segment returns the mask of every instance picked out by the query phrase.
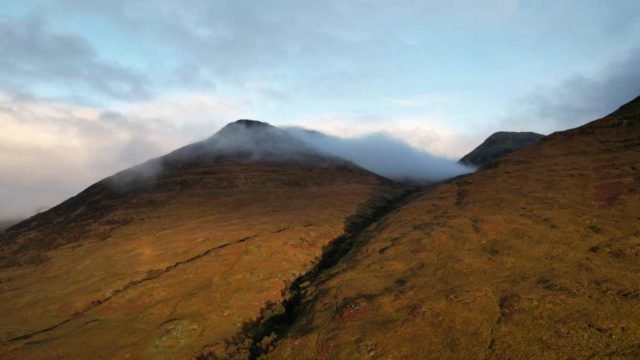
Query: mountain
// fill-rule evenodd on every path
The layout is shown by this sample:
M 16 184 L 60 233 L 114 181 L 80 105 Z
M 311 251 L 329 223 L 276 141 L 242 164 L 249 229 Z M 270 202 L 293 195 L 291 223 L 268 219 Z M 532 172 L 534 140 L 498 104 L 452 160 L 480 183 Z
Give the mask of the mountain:
M 282 130 L 262 122 L 247 120 L 239 120 L 226 126 L 210 138 L 184 147 L 164 156 L 118 173 L 93 185 L 81 193 L 49 211 L 43 212 L 9 228 L 7 232 L 12 239 L 0 254 L 0 267 L 36 263 L 44 261 L 42 250 L 50 250 L 75 241 L 83 237 L 89 223 L 94 223 L 96 218 L 105 218 L 112 211 L 127 212 L 126 218 L 139 207 L 152 208 L 178 194 L 185 188 L 193 187 L 208 192 L 201 187 L 210 186 L 214 192 L 227 187 L 238 187 L 242 178 L 235 173 L 237 167 L 247 163 L 262 164 L 288 164 L 300 167 L 310 166 L 319 168 L 340 167 L 357 171 L 355 166 L 343 160 L 323 155 L 308 147 Z M 131 219 L 109 219 L 111 223 L 98 232 L 100 237 L 106 237 L 121 222 L 127 222 Z M 271 180 L 259 173 L 255 177 L 261 180 Z M 251 178 L 253 169 L 248 169 L 247 179 Z M 32 248 L 37 251 L 26 251 Z M 129 206 L 131 210 L 122 207 Z
M 506 155 L 476 172 L 414 191 L 340 159 L 323 154 L 270 125 L 249 120 L 232 123 L 212 137 L 108 178 L 52 209 L 24 221 L 0 234 L 0 358 L 27 358 L 372 359 L 483 358 L 640 358 L 640 261 L 640 96 L 606 117 L 577 128 L 552 134 L 534 144 Z
M 481 144 L 468 154 L 461 158 L 459 162 L 466 165 L 479 167 L 492 162 L 508 154 L 520 149 L 536 143 L 541 140 L 545 136 L 532 132 L 496 132 L 490 136 Z
M 258 315 L 267 304 L 280 303 L 287 288 L 297 278 L 332 259 L 324 255 L 346 250 L 345 238 L 355 234 L 390 203 L 400 200 L 408 189 L 345 161 L 311 149 L 282 130 L 261 122 L 241 120 L 228 125 L 213 136 L 104 179 L 57 206 L 10 227 L 0 239 L 0 358 L 192 358 L 205 349 L 218 349 Z
M 449 358 L 474 359 L 640 358 L 640 176 L 640 96 L 610 115 L 578 128 L 552 134 L 535 144 L 504 157 L 493 167 L 431 187 L 366 230 L 359 238 L 354 250 L 338 264 L 305 288 L 298 307 L 291 310 L 288 328 L 268 351 L 268 359 L 426 359 Z

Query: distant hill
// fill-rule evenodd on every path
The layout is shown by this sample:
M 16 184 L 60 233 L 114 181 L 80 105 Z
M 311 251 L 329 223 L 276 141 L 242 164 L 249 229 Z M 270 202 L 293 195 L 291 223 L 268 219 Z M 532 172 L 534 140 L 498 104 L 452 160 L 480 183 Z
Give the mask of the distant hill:
M 496 160 L 508 154 L 525 147 L 536 143 L 545 136 L 532 132 L 496 132 L 490 136 L 481 144 L 468 154 L 463 157 L 459 162 L 465 165 L 480 167 L 486 164 Z

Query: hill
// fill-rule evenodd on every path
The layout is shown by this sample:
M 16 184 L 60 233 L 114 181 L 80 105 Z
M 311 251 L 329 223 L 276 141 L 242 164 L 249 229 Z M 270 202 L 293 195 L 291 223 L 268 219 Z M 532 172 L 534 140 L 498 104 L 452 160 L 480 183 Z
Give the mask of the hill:
M 575 129 L 552 134 L 536 144 L 506 156 L 481 171 L 431 188 L 369 228 L 359 238 L 354 250 L 337 266 L 326 272 L 304 290 L 300 306 L 292 310 L 288 330 L 279 332 L 283 338 L 268 350 L 268 359 L 322 359 L 387 358 L 435 359 L 444 358 L 485 359 L 525 358 L 640 358 L 640 261 L 640 97 L 608 116 Z
M 542 139 L 544 135 L 531 132 L 496 132 L 490 136 L 481 144 L 468 154 L 461 158 L 459 162 L 465 165 L 480 167 L 515 151 L 536 143 Z
M 243 324 L 255 318 L 267 303 L 280 303 L 283 291 L 296 277 L 310 270 L 341 235 L 366 224 L 371 212 L 402 196 L 406 189 L 343 160 L 323 155 L 310 149 L 281 130 L 261 122 L 242 120 L 227 126 L 212 137 L 102 180 L 61 204 L 9 228 L 0 241 L 0 358 L 192 358 L 205 348 L 217 348 L 240 330 Z

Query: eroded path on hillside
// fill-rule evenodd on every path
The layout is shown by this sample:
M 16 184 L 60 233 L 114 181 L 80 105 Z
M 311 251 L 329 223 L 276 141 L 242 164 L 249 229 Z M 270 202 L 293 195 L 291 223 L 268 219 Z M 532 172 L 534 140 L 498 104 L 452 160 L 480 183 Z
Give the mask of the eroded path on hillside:
M 344 233 L 332 241 L 325 247 L 319 260 L 311 269 L 294 279 L 284 291 L 282 300 L 278 302 L 268 302 L 261 310 L 259 318 L 244 323 L 240 333 L 222 343 L 208 345 L 198 355 L 199 359 L 215 359 L 221 357 L 228 357 L 236 359 L 255 359 L 268 353 L 277 343 L 281 338 L 285 336 L 298 318 L 306 311 L 307 304 L 302 301 L 307 297 L 306 288 L 313 284 L 332 276 L 332 271 L 337 264 L 366 243 L 368 238 L 367 229 L 374 227 L 385 218 L 405 204 L 428 190 L 417 188 L 411 188 L 392 198 L 379 203 L 365 214 L 355 214 L 346 225 Z
M 29 339 L 35 336 L 49 332 L 81 317 L 93 309 L 104 304 L 123 293 L 143 283 L 156 279 L 181 266 L 189 264 L 201 258 L 210 254 L 215 251 L 234 245 L 242 244 L 251 239 L 255 239 L 257 235 L 252 236 L 245 237 L 238 240 L 217 245 L 199 254 L 187 259 L 179 261 L 162 269 L 154 269 L 148 270 L 145 276 L 139 279 L 133 280 L 127 283 L 123 286 L 119 288 L 107 291 L 108 296 L 93 300 L 83 309 L 74 313 L 72 316 L 56 324 L 40 330 L 22 335 L 9 339 L 10 343 Z

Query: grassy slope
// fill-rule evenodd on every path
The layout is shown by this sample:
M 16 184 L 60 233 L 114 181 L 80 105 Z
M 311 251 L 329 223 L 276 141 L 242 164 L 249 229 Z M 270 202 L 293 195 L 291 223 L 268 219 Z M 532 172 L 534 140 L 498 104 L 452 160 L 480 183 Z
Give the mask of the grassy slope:
M 28 259 L 23 266 L 10 266 L 0 270 L 0 357 L 17 358 L 191 358 L 205 347 L 215 348 L 238 331 L 242 324 L 254 318 L 267 301 L 278 302 L 286 283 L 311 267 L 325 245 L 343 232 L 344 220 L 377 193 L 392 195 L 400 190 L 373 175 L 351 167 L 311 167 L 281 164 L 232 164 L 199 167 L 179 168 L 151 190 L 112 199 L 92 199 L 98 203 L 113 202 L 108 211 L 83 214 L 91 207 L 62 207 L 45 224 L 64 224 L 53 230 L 41 231 L 37 227 L 22 229 L 3 250 L 6 258 Z M 64 222 L 70 217 L 77 220 L 70 224 Z M 55 241 L 46 237 L 55 232 Z M 41 263 L 29 259 L 43 259 Z
M 405 359 L 452 358 L 475 359 L 510 358 L 640 358 L 640 165 L 640 98 L 610 116 L 580 128 L 551 135 L 540 143 L 506 157 L 493 168 L 437 186 L 374 226 L 361 238 L 362 246 L 333 270 L 311 285 L 305 298 L 305 309 L 288 334 L 269 355 L 273 359 L 343 359 L 364 358 Z

